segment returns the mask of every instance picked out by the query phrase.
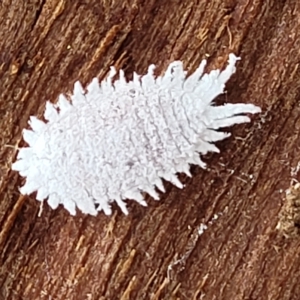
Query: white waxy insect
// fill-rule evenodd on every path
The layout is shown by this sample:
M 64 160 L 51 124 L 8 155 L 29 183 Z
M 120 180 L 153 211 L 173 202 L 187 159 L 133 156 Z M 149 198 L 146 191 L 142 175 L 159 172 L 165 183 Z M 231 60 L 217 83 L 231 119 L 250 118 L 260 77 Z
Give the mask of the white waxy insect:
M 132 199 L 145 206 L 147 205 L 142 194 L 144 191 L 155 199 L 159 199 L 156 187 L 164 193 L 163 179 L 172 183 L 179 188 L 184 187 L 175 174 L 183 172 L 190 176 L 190 164 L 206 167 L 199 154 L 204 155 L 209 152 L 220 152 L 214 143 L 228 137 L 230 133 L 221 132 L 217 129 L 251 121 L 245 114 L 260 113 L 260 108 L 251 104 L 227 104 L 220 106 L 214 105 L 213 100 L 224 91 L 225 84 L 235 71 L 235 64 L 238 59 L 234 54 L 230 54 L 228 66 L 222 71 L 214 70 L 207 74 L 203 74 L 207 60 L 203 60 L 195 72 L 187 77 L 180 60 L 171 63 L 164 75 L 156 78 L 153 73 L 155 66 L 151 64 L 146 75 L 140 76 L 135 73 L 132 81 L 126 81 L 123 70 L 119 71 L 119 78 L 113 82 L 116 71 L 112 66 L 109 76 L 99 84 L 98 80 L 94 78 L 85 92 L 79 82 L 75 83 L 73 94 L 70 101 L 61 94 L 56 106 L 47 101 L 44 116 L 46 122 L 31 116 L 29 123 L 31 130 L 24 129 L 23 137 L 29 146 L 20 149 L 12 169 L 18 171 L 22 177 L 26 177 L 26 182 L 19 190 L 25 196 L 37 191 L 36 199 L 42 201 L 46 199 L 54 210 L 61 203 L 72 215 L 76 215 L 76 207 L 86 214 L 96 215 L 99 210 L 108 215 L 112 214 L 111 203 L 115 201 L 124 213 L 128 213 L 124 199 Z

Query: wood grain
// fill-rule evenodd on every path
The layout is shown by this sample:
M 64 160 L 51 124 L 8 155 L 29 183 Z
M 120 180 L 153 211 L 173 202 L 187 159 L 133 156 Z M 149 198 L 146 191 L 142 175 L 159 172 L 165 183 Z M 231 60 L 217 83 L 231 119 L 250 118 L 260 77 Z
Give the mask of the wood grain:
M 292 179 L 299 179 L 297 172 L 292 172 L 300 159 L 299 137 L 300 91 L 300 2 L 295 0 L 210 0 L 151 0 L 147 1 L 135 0 L 83 0 L 79 1 L 61 0 L 2 0 L 0 4 L 0 259 L 0 299 L 184 299 L 270 299 L 275 300 L 300 299 L 300 238 L 297 234 L 289 239 L 276 228 L 285 202 L 285 190 L 290 187 Z M 207 171 L 192 166 L 192 178 L 180 177 L 186 186 L 182 191 L 166 183 L 167 191 L 158 203 L 147 197 L 148 208 L 129 203 L 130 215 L 126 217 L 116 208 L 112 217 L 79 215 L 72 217 L 62 208 L 53 211 L 45 204 L 39 218 L 39 204 L 33 197 L 22 197 L 17 190 L 24 180 L 9 168 L 16 155 L 16 147 L 24 145 L 20 134 L 31 114 L 41 116 L 47 100 L 55 102 L 60 92 L 70 93 L 76 80 L 86 84 L 94 77 L 104 78 L 112 65 L 125 70 L 128 80 L 134 72 L 145 73 L 149 64 L 155 63 L 159 75 L 173 59 L 180 59 L 189 71 L 194 71 L 202 59 L 209 55 L 207 70 L 224 67 L 231 51 L 243 58 L 237 65 L 237 72 L 227 85 L 227 93 L 219 97 L 217 101 L 253 103 L 262 107 L 263 113 L 250 124 L 234 127 L 231 138 L 218 144 L 222 154 L 205 156 L 205 160 L 210 167 Z M 197 234 L 201 223 L 209 225 L 202 235 Z

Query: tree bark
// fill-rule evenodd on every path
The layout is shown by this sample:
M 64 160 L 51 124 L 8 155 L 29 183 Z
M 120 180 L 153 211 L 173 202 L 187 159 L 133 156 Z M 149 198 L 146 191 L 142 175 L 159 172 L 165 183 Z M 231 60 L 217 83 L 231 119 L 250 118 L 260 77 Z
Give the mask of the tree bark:
M 252 0 L 247 1 L 195 0 L 148 0 L 109 1 L 31 0 L 16 1 L 4 0 L 0 4 L 0 183 L 0 299 L 140 299 L 300 299 L 300 271 L 299 198 L 298 187 L 292 187 L 287 197 L 285 192 L 298 177 L 300 113 L 299 103 L 300 97 L 300 1 Z M 30 115 L 42 116 L 46 100 L 56 101 L 58 94 L 72 92 L 74 81 L 79 80 L 85 85 L 94 77 L 104 79 L 111 65 L 124 69 L 129 80 L 133 71 L 143 75 L 151 63 L 157 64 L 157 74 L 161 74 L 172 60 L 179 59 L 189 71 L 194 71 L 202 59 L 209 55 L 207 70 L 224 67 L 231 51 L 243 58 L 237 65 L 237 71 L 226 87 L 227 93 L 219 97 L 218 101 L 253 103 L 262 107 L 263 113 L 248 124 L 230 129 L 232 137 L 218 144 L 222 154 L 205 156 L 209 170 L 192 167 L 192 179 L 179 175 L 186 188 L 180 190 L 170 184 L 165 184 L 167 191 L 158 202 L 147 197 L 148 209 L 129 202 L 130 215 L 125 217 L 116 206 L 113 216 L 108 217 L 101 213 L 96 218 L 79 213 L 73 218 L 61 207 L 53 212 L 45 203 L 40 218 L 40 205 L 33 197 L 22 197 L 17 190 L 24 180 L 9 169 L 16 156 L 16 147 L 24 145 L 20 131 L 26 127 Z M 199 229 L 203 223 L 208 227 L 201 235 Z

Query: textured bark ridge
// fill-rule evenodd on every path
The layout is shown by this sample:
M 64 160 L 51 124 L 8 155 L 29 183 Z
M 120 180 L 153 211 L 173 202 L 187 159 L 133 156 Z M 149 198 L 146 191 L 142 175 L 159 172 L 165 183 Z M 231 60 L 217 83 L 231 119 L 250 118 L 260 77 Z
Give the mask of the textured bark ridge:
M 4 1 L 0 3 L 0 178 L 0 299 L 244 299 L 298 299 L 300 294 L 299 249 L 300 245 L 299 226 L 298 163 L 300 159 L 299 141 L 300 59 L 300 2 L 291 0 L 283 1 L 162 1 L 83 1 L 56 0 L 34 1 Z M 203 58 L 208 57 L 207 70 L 225 67 L 230 52 L 243 57 L 237 66 L 237 71 L 226 86 L 227 93 L 218 98 L 218 103 L 252 103 L 263 108 L 263 113 L 253 119 L 253 123 L 230 129 L 232 137 L 217 144 L 222 153 L 204 157 L 209 170 L 192 167 L 192 177 L 178 176 L 186 187 L 181 190 L 165 182 L 166 193 L 160 195 L 161 202 L 148 201 L 148 209 L 130 202 L 128 217 L 115 206 L 111 218 L 101 214 L 95 217 L 78 214 L 73 218 L 62 208 L 53 211 L 46 203 L 42 209 L 33 197 L 20 196 L 18 188 L 23 182 L 16 172 L 9 170 L 19 147 L 25 146 L 20 133 L 31 115 L 42 116 L 47 99 L 55 102 L 59 94 L 71 92 L 75 81 L 80 80 L 85 86 L 95 76 L 102 80 L 107 74 L 111 65 L 124 70 L 129 80 L 133 71 L 143 75 L 152 62 L 157 66 L 156 73 L 160 75 L 173 60 L 181 60 L 189 71 L 193 72 Z

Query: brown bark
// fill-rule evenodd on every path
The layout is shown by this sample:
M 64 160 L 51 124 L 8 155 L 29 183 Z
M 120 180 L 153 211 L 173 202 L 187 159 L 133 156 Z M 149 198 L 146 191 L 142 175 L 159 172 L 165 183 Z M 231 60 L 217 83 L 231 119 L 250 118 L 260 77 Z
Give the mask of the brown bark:
M 297 217 L 297 202 L 284 202 L 285 190 L 289 188 L 292 177 L 297 179 L 297 174 L 290 172 L 300 159 L 299 140 L 299 122 L 300 2 L 295 0 L 205 1 L 157 0 L 99 1 L 29 0 L 17 1 L 5 0 L 0 2 L 0 152 L 1 197 L 0 204 L 0 299 L 239 299 L 300 299 L 300 240 Z M 79 214 L 73 218 L 62 208 L 52 211 L 45 203 L 41 217 L 38 217 L 39 204 L 33 197 L 21 197 L 17 191 L 23 180 L 9 169 L 17 151 L 5 145 L 22 146 L 21 130 L 26 127 L 30 115 L 42 115 L 46 99 L 55 100 L 59 93 L 71 91 L 73 83 L 78 79 L 86 85 L 95 75 L 103 79 L 112 65 L 125 69 L 128 79 L 133 72 L 145 73 L 149 64 L 155 63 L 159 74 L 173 59 L 180 59 L 189 70 L 194 70 L 206 54 L 210 55 L 208 69 L 224 66 L 231 51 L 243 57 L 237 66 L 237 72 L 227 86 L 227 95 L 219 97 L 221 101 L 253 103 L 261 106 L 264 112 L 249 125 L 234 127 L 231 138 L 218 144 L 222 150 L 220 155 L 210 155 L 205 158 L 211 169 L 192 168 L 193 178 L 180 177 L 186 186 L 182 191 L 166 183 L 167 192 L 158 203 L 148 198 L 148 208 L 129 203 L 130 215 L 125 217 L 117 208 L 112 218 L 100 214 L 96 218 Z M 207 224 L 208 228 L 201 236 L 197 232 L 201 223 Z

